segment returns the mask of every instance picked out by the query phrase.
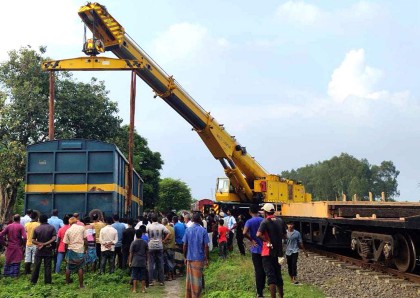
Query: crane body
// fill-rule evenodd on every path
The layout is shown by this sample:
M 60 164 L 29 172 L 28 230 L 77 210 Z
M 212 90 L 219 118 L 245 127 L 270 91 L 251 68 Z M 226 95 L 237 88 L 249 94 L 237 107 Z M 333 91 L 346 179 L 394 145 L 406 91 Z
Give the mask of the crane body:
M 216 201 L 223 202 L 256 203 L 271 202 L 275 203 L 290 202 L 306 202 L 311 201 L 311 195 L 305 192 L 304 186 L 291 180 L 283 179 L 279 176 L 270 174 L 259 164 L 235 138 L 226 131 L 223 125 L 218 123 L 212 115 L 204 110 L 182 87 L 173 77 L 169 75 L 139 46 L 126 33 L 124 27 L 110 15 L 105 6 L 95 3 L 89 3 L 80 8 L 78 13 L 82 20 L 93 34 L 93 39 L 88 39 L 89 45 L 85 45 L 83 49 L 90 49 L 93 45 L 100 44 L 100 51 L 93 51 L 89 61 L 89 68 L 107 70 L 101 63 L 94 63 L 90 60 L 99 59 L 93 55 L 103 51 L 110 51 L 121 60 L 125 61 L 127 65 L 136 65 L 134 71 L 143 81 L 153 89 L 156 97 L 160 97 L 189 123 L 198 134 L 211 153 L 222 165 L 227 178 L 218 178 L 216 190 Z M 73 60 L 65 66 L 75 69 L 85 69 L 87 61 L 79 60 Z M 50 70 L 62 68 L 60 63 L 50 63 L 46 62 L 43 67 Z M 62 60 L 61 64 L 65 64 L 66 60 Z

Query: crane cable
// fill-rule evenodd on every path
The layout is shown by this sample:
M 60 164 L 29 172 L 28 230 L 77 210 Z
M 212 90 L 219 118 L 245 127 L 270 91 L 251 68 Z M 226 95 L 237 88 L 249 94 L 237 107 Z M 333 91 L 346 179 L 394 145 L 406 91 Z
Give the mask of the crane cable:
M 83 51 L 84 53 L 87 49 L 87 26 L 85 22 L 84 24 L 84 28 L 83 45 Z M 96 27 L 95 22 L 95 18 L 92 23 L 92 43 L 95 51 L 96 47 L 95 28 Z M 92 11 L 93 13 L 93 10 Z

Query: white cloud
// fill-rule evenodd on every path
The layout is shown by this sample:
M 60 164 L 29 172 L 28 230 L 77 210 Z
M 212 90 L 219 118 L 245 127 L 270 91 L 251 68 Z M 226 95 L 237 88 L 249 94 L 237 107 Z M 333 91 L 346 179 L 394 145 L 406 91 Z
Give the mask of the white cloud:
M 304 1 L 289 1 L 283 4 L 278 7 L 276 12 L 277 16 L 283 20 L 286 20 L 291 22 L 295 22 L 303 24 L 311 24 L 316 22 L 320 20 L 324 13 L 323 11 L 314 5 L 305 3 Z
M 383 122 L 383 117 L 387 114 L 410 117 L 420 112 L 420 105 L 411 95 L 409 91 L 402 91 L 394 92 L 375 88 L 384 75 L 383 70 L 367 65 L 364 48 L 349 51 L 339 66 L 333 71 L 326 94 L 316 94 L 311 91 L 302 90 L 283 92 L 280 96 L 275 89 L 265 95 L 265 97 L 274 99 L 268 102 L 262 101 L 252 105 L 242 105 L 236 101 L 232 103 L 227 102 L 222 108 L 215 108 L 214 115 L 219 119 L 225 119 L 228 128 L 233 127 L 235 131 L 246 132 L 257 124 L 260 125 L 275 126 L 279 123 L 285 123 L 292 122 L 298 119 L 302 121 L 319 121 L 356 127 L 371 127 Z
M 190 57 L 203 47 L 204 42 L 208 37 L 207 29 L 200 25 L 187 23 L 178 23 L 170 26 L 168 30 L 160 34 L 153 42 L 153 53 L 158 57 L 159 61 L 167 61 L 179 59 L 184 59 Z
M 339 15 L 340 15 L 349 19 L 352 18 L 366 18 L 364 19 L 372 18 L 383 13 L 381 6 L 378 5 L 374 3 L 370 3 L 366 1 L 359 1 L 352 6 L 340 12 Z
M 383 78 L 384 74 L 382 70 L 367 65 L 365 59 L 365 51 L 363 49 L 349 51 L 342 62 L 333 72 L 328 87 L 327 93 L 330 99 L 330 103 L 331 107 L 335 107 L 337 111 L 341 109 L 352 116 L 365 119 L 369 118 L 371 114 L 377 111 L 392 111 L 396 113 L 403 113 L 408 116 L 420 112 L 420 106 L 417 100 L 413 98 L 408 90 L 394 92 L 389 90 L 378 90 L 375 86 Z
M 347 53 L 343 61 L 339 67 L 335 69 L 332 75 L 331 80 L 328 85 L 328 95 L 337 102 L 342 102 L 353 96 L 355 97 L 369 99 L 378 99 L 383 95 L 383 91 L 373 91 L 373 87 L 383 75 L 382 71 L 365 64 L 365 52 L 363 48 L 358 50 L 352 50 Z
M 35 48 L 42 45 L 51 46 L 67 46 L 79 42 L 81 47 L 83 29 L 80 18 L 76 15 L 80 6 L 71 1 L 44 0 L 40 2 L 36 1 L 23 0 L 18 3 L 10 1 L 2 1 L 0 12 L 0 17 L 3 29 L 2 32 L 2 39 L 4 42 L 0 43 L 0 61 L 7 59 L 7 52 L 14 49 L 17 49 L 23 46 L 30 45 Z M 40 7 L 44 8 L 40 12 Z
M 161 33 L 152 43 L 152 50 L 153 54 L 160 63 L 164 64 L 168 62 L 187 59 L 191 61 L 197 58 L 202 58 L 204 55 L 214 51 L 222 50 L 230 47 L 229 41 L 224 38 L 215 38 L 211 36 L 206 28 L 199 24 L 193 24 L 185 22 L 171 25 L 166 31 Z
M 357 27 L 358 23 L 369 21 L 381 16 L 385 12 L 384 8 L 376 4 L 364 1 L 360 1 L 348 7 L 332 10 L 323 9 L 315 5 L 306 3 L 305 1 L 297 0 L 290 0 L 278 6 L 276 11 L 276 15 L 280 21 L 300 26 L 315 26 L 317 27 L 322 26 L 323 29 L 330 31 L 338 31 L 342 30 L 346 31 L 352 27 Z

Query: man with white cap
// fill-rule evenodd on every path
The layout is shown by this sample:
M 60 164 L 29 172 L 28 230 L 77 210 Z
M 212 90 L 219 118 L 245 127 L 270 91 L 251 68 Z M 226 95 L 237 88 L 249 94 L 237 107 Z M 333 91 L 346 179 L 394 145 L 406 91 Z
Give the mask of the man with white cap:
M 274 205 L 270 203 L 266 203 L 263 207 L 264 215 L 265 219 L 261 224 L 256 235 L 263 241 L 262 254 L 261 252 L 263 266 L 266 276 L 270 291 L 271 298 L 275 298 L 277 289 L 279 293 L 279 297 L 283 298 L 283 282 L 281 272 L 281 267 L 278 261 L 278 257 L 283 257 L 282 246 L 282 242 L 285 237 L 285 228 L 284 223 L 281 219 L 274 216 L 275 209 Z

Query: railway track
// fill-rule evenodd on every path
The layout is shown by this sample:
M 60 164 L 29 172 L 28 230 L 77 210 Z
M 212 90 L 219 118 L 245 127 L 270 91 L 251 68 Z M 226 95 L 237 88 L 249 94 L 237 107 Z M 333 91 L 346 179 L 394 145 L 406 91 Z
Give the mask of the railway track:
M 346 265 L 350 266 L 358 267 L 363 270 L 368 270 L 384 274 L 390 275 L 391 277 L 401 279 L 401 282 L 408 281 L 415 284 L 419 286 L 420 290 L 420 275 L 418 274 L 401 272 L 395 269 L 380 264 L 374 263 L 370 263 L 364 260 L 334 252 L 323 250 L 319 248 L 307 245 L 307 250 L 312 253 L 332 259 L 341 262 Z

